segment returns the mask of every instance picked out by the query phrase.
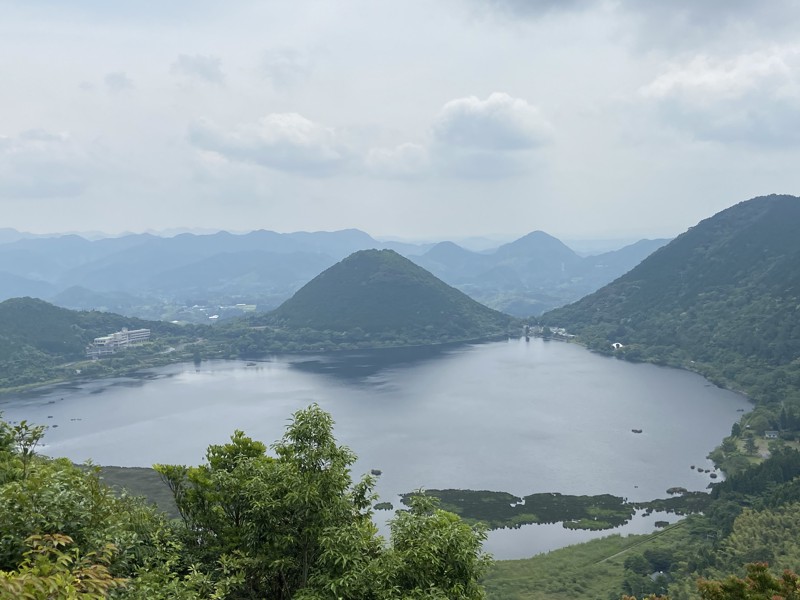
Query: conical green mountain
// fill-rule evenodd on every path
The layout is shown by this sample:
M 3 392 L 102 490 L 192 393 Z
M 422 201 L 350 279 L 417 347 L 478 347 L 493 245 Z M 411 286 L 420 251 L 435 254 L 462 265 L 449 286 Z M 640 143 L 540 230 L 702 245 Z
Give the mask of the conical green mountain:
M 376 340 L 416 343 L 441 342 L 482 338 L 506 332 L 510 317 L 480 304 L 392 250 L 363 250 L 355 253 L 323 272 L 303 287 L 290 299 L 270 314 L 270 320 L 294 328 L 305 328 L 322 331 L 357 332 Z
M 729 386 L 744 389 L 761 401 L 800 400 L 800 197 L 774 195 L 745 201 L 703 221 L 645 259 L 640 265 L 605 287 L 575 303 L 543 315 L 548 324 L 566 326 L 597 350 L 609 352 L 614 341 L 625 345 L 621 352 L 627 357 L 693 368 Z

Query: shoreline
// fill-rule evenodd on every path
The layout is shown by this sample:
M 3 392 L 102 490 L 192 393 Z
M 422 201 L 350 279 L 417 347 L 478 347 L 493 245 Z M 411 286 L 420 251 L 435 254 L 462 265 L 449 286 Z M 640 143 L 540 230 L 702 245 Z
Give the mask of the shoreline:
M 553 341 L 576 344 L 595 354 L 624 361 L 633 364 L 649 364 L 660 367 L 671 368 L 696 374 L 718 388 L 738 395 L 744 398 L 751 406 L 749 411 L 744 412 L 742 416 L 750 414 L 759 404 L 743 390 L 729 386 L 722 382 L 713 379 L 701 370 L 686 364 L 677 365 L 655 360 L 633 360 L 620 353 L 612 352 L 605 352 L 590 347 L 580 340 L 578 336 L 568 338 L 558 335 L 548 337 L 538 334 L 532 334 L 533 336 L 546 341 Z M 724 468 L 724 463 L 718 462 L 713 456 L 721 449 L 723 441 L 719 441 L 715 447 L 710 451 L 707 457 L 713 463 L 715 468 L 720 470 L 727 478 L 728 474 Z M 760 455 L 755 458 L 754 465 L 764 461 L 766 456 Z
M 324 349 L 314 349 L 290 351 L 270 351 L 249 356 L 225 357 L 204 357 L 202 361 L 220 360 L 241 361 L 263 361 L 267 357 L 283 355 L 288 356 L 332 356 L 361 351 L 378 352 L 385 351 L 422 349 L 426 348 L 439 349 L 475 344 L 489 343 L 513 338 L 507 334 L 496 334 L 496 335 L 443 342 L 431 344 L 419 344 L 368 346 L 350 348 Z M 186 353 L 178 356 L 173 352 L 168 355 L 160 354 L 154 356 L 169 356 L 175 358 L 164 362 L 158 361 L 154 364 L 140 365 L 103 375 L 82 377 L 78 376 L 50 379 L 40 382 L 10 387 L 0 388 L 0 403 L 7 396 L 16 394 L 35 393 L 40 389 L 48 388 L 66 384 L 82 384 L 110 379 L 117 377 L 129 377 L 139 373 L 143 373 L 149 369 L 165 367 L 170 365 L 193 362 L 193 354 Z M 73 362 L 59 366 L 74 364 L 78 365 L 90 361 Z

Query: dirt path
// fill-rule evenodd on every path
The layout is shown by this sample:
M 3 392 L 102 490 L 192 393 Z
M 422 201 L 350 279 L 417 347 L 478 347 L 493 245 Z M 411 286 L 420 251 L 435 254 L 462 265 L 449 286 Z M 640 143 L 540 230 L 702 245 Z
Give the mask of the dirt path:
M 685 521 L 682 520 L 678 522 L 652 534 L 645 539 L 638 542 L 614 554 L 590 564 L 600 564 L 623 554 L 634 548 L 651 541 L 657 537 L 683 525 Z

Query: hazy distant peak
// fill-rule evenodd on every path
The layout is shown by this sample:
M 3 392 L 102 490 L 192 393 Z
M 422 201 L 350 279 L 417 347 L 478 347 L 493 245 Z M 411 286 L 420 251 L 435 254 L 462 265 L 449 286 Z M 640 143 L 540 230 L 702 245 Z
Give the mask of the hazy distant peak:
M 520 254 L 543 253 L 552 254 L 553 258 L 563 257 L 577 258 L 577 254 L 562 242 L 556 238 L 540 230 L 536 230 L 514 241 L 499 247 L 496 252 L 497 255 L 506 256 L 515 256 Z
M 475 255 L 475 253 L 451 241 L 444 241 L 435 245 L 423 255 L 426 257 L 436 260 L 441 259 L 466 257 Z
M 315 232 L 301 231 L 295 232 L 288 234 L 284 234 L 293 237 L 298 237 L 302 238 L 307 237 L 315 237 L 319 238 L 326 237 L 333 237 L 351 240 L 359 240 L 377 244 L 378 242 L 367 233 L 361 230 L 353 228 L 349 228 L 347 229 L 328 231 L 313 231 Z

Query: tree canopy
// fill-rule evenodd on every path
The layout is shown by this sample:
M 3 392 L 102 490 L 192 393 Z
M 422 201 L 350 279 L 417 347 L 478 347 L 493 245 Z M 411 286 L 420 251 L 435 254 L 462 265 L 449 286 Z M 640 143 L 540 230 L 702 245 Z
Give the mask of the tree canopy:
M 392 598 L 418 595 L 453 598 L 483 598 L 478 581 L 489 561 L 481 549 L 484 533 L 463 523 L 457 516 L 437 508 L 432 498 L 422 498 L 406 512 L 400 512 L 391 524 L 392 540 L 388 546 L 378 534 L 372 519 L 374 477 L 367 475 L 354 484 L 349 471 L 357 456 L 348 448 L 335 443 L 332 417 L 314 405 L 295 414 L 283 438 L 271 447 L 275 456 L 268 456 L 266 446 L 236 431 L 228 444 L 209 446 L 206 463 L 197 467 L 155 465 L 173 492 L 184 522 L 183 541 L 193 563 L 200 566 L 218 592 L 222 590 L 236 598 Z
M 14 426 L 0 422 L 0 598 L 23 598 L 234 599 L 268 598 L 382 600 L 401 598 L 484 599 L 480 579 L 491 560 L 483 551 L 484 531 L 464 523 L 458 516 L 437 508 L 436 499 L 419 494 L 406 511 L 399 511 L 390 524 L 391 540 L 382 539 L 372 519 L 374 477 L 367 475 L 354 483 L 350 473 L 356 454 L 335 442 L 332 417 L 316 405 L 295 413 L 283 437 L 270 448 L 236 430 L 228 443 L 208 446 L 205 463 L 198 466 L 155 465 L 174 495 L 181 518 L 172 522 L 137 498 L 116 495 L 100 481 L 98 469 L 76 467 L 64 459 L 50 460 L 32 453 L 44 430 L 24 423 Z

